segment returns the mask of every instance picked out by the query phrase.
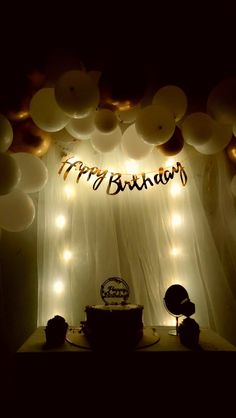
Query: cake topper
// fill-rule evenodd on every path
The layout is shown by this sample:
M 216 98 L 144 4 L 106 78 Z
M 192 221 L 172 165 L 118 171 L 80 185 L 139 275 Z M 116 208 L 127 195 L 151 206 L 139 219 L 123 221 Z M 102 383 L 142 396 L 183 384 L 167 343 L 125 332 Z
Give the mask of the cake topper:
M 104 281 L 104 282 L 101 286 L 100 291 L 101 297 L 105 304 L 108 305 L 110 304 L 115 305 L 122 304 L 126 304 L 129 297 L 129 287 L 127 283 L 122 278 L 118 277 L 111 277 Z

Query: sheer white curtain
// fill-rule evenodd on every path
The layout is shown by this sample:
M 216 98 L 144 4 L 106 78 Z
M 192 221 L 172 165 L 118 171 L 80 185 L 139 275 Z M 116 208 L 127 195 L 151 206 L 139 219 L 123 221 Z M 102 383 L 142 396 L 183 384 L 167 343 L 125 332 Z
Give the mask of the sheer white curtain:
M 183 187 L 178 174 L 165 185 L 161 184 L 140 191 L 128 189 L 113 196 L 106 194 L 107 178 L 97 190 L 92 190 L 93 179 L 86 181 L 85 174 L 76 185 L 75 177 L 79 174 L 71 170 L 66 181 L 58 173 L 63 152 L 63 147 L 55 144 L 43 158 L 49 170 L 49 182 L 39 196 L 38 220 L 39 325 L 45 325 L 49 319 L 56 314 L 62 315 L 72 325 L 78 325 L 84 318 L 84 309 L 87 304 L 101 303 L 100 284 L 109 277 L 120 276 L 126 280 L 130 287 L 130 302 L 144 304 L 144 323 L 166 325 L 175 323 L 175 319 L 166 311 L 163 302 L 164 293 L 170 285 L 177 283 L 184 286 L 196 307 L 195 319 L 202 326 L 210 326 L 224 336 L 235 342 L 236 305 L 235 301 L 236 287 L 234 277 L 236 269 L 236 237 L 234 200 L 230 192 L 230 172 L 223 152 L 215 156 L 203 156 L 187 145 L 175 159 L 184 165 L 188 178 L 187 186 Z M 116 172 L 127 173 L 133 172 L 132 164 L 125 158 L 120 148 L 104 155 L 96 153 L 87 141 L 83 141 L 69 151 L 77 155 L 80 160 L 90 167 L 94 166 Z M 132 162 L 137 172 L 152 172 L 165 164 L 166 159 L 155 150 L 149 156 L 140 162 Z

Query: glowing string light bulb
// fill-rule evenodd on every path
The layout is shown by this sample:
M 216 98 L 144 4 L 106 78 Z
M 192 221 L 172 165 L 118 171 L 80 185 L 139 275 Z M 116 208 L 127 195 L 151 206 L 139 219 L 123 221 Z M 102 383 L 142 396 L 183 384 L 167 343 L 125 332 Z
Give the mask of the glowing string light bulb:
M 180 256 L 181 250 L 180 252 L 180 248 L 176 247 L 172 247 L 171 252 L 170 250 L 170 254 L 174 257 L 178 256 L 179 254 Z
M 171 223 L 173 227 L 177 227 L 181 225 L 182 223 L 182 219 L 180 215 L 176 213 L 172 215 L 171 219 Z
M 64 250 L 63 254 L 63 258 L 65 262 L 66 262 L 70 261 L 72 257 L 72 253 L 71 251 L 66 249 L 67 250 Z
M 66 185 L 64 188 L 64 192 L 66 196 L 66 197 L 68 200 L 72 199 L 75 195 L 75 189 L 71 186 L 70 185 Z
M 125 166 L 127 173 L 135 174 L 139 172 L 139 167 L 138 162 L 132 159 L 126 160 L 125 162 Z
M 64 215 L 58 215 L 56 218 L 55 222 L 57 227 L 60 229 L 63 229 L 64 228 L 66 223 L 66 219 Z
M 64 286 L 63 282 L 59 279 L 55 281 L 53 285 L 53 289 L 55 293 L 59 295 L 63 293 L 64 291 Z
M 175 197 L 180 194 L 181 190 L 182 190 L 179 184 L 175 183 L 173 183 L 170 188 L 170 193 L 172 197 Z

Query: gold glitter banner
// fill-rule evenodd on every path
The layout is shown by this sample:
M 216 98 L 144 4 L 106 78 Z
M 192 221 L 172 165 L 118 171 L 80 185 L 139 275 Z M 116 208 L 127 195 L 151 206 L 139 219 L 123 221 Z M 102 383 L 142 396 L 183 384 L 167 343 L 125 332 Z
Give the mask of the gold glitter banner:
M 171 169 L 165 169 L 162 167 L 152 172 L 153 178 L 148 177 L 151 173 L 129 174 L 114 173 L 107 170 L 101 169 L 95 166 L 91 167 L 87 166 L 81 161 L 77 160 L 73 157 L 71 157 L 61 160 L 61 165 L 58 174 L 62 174 L 64 168 L 63 179 L 66 180 L 72 169 L 79 172 L 76 178 L 76 183 L 79 183 L 80 177 L 85 176 L 88 182 L 91 178 L 93 182 L 92 187 L 95 192 L 106 178 L 108 182 L 106 192 L 109 195 L 115 195 L 127 189 L 131 191 L 135 189 L 140 191 L 149 187 L 161 184 L 166 185 L 169 181 L 173 179 L 176 174 L 179 174 L 182 185 L 185 186 L 187 182 L 187 175 L 184 168 L 180 162 L 176 162 L 176 165 L 171 167 Z M 123 178 L 129 176 L 130 176 L 129 181 Z

